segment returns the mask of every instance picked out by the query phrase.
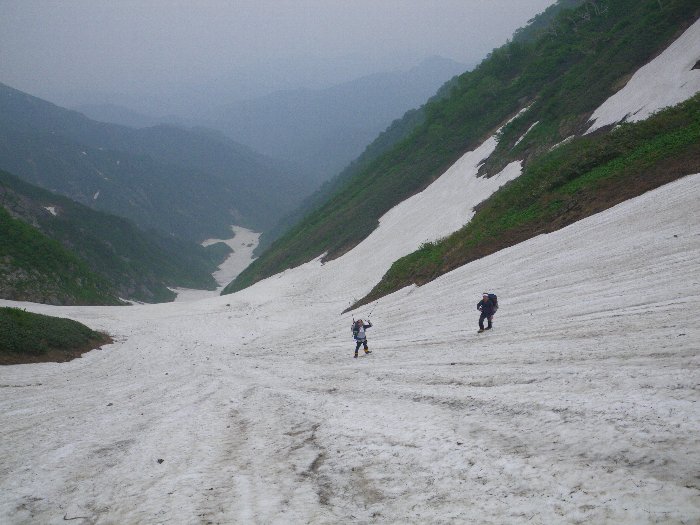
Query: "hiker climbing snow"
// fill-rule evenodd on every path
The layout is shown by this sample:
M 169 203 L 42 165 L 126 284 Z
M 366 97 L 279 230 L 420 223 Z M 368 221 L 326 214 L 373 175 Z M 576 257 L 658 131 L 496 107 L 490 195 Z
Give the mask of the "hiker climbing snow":
M 484 291 L 482 299 L 477 305 L 477 308 L 481 313 L 479 320 L 479 328 L 478 333 L 492 329 L 492 319 L 498 308 L 498 302 L 496 294 L 490 294 Z M 484 329 L 484 322 L 485 318 L 488 322 L 488 326 Z
M 368 319 L 368 324 L 364 324 L 363 319 L 359 319 L 353 322 L 352 327 L 352 331 L 353 337 L 356 342 L 356 346 L 354 356 L 356 358 L 358 357 L 358 353 L 360 346 L 364 346 L 364 351 L 366 355 L 372 352 L 368 348 L 366 333 L 365 330 L 373 326 Z

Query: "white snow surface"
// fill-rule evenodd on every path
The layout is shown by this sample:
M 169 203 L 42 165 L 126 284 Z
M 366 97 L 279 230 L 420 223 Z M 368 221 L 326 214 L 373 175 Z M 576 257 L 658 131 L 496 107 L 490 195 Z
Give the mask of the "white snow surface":
M 234 295 L 200 298 L 189 290 L 182 295 L 189 302 L 121 307 L 62 307 L 5 301 L 0 304 L 75 319 L 113 335 L 116 342 L 70 362 L 0 367 L 0 523 L 417 523 L 700 523 L 700 229 L 700 174 L 689 176 L 548 235 L 540 236 L 459 268 L 422 287 L 408 287 L 348 315 L 339 312 L 372 289 L 394 260 L 461 227 L 471 218 L 474 206 L 521 172 L 517 162 L 492 179 L 476 178 L 477 167 L 496 147 L 493 138 L 465 156 L 424 191 L 386 213 L 376 231 L 347 255 L 322 265 L 319 259 L 268 279 Z M 700 21 L 594 113 L 595 128 L 623 120 L 640 120 L 660 108 L 682 101 L 700 89 L 699 71 L 690 71 L 700 48 Z M 477 335 L 475 305 L 484 289 L 498 293 L 500 306 L 493 331 Z M 370 314 L 374 325 L 368 332 L 371 355 L 352 359 L 351 318 Z M 240 261 L 228 265 L 220 282 L 239 271 L 251 254 L 237 251 Z
M 0 523 L 10 523 L 344 523 L 688 523 L 700 521 L 700 373 L 700 212 L 700 175 L 689 176 L 554 233 L 538 237 L 462 267 L 420 288 L 408 287 L 354 313 L 365 318 L 373 310 L 369 356 L 352 359 L 351 314 L 339 315 L 348 304 L 366 294 L 395 259 L 462 226 L 471 217 L 473 206 L 520 173 L 517 162 L 493 179 L 475 178 L 477 166 L 496 146 L 493 139 L 464 157 L 433 184 L 384 215 L 376 231 L 347 255 L 323 265 L 317 260 L 268 279 L 236 294 L 190 302 L 122 307 L 62 307 L 1 301 L 37 312 L 73 318 L 112 334 L 117 342 L 70 362 L 0 367 Z M 494 331 L 476 335 L 477 303 L 484 288 L 500 294 Z
M 232 226 L 234 237 L 225 240 L 221 239 L 209 239 L 203 242 L 203 247 L 219 242 L 223 242 L 230 246 L 234 251 L 218 269 L 213 275 L 218 285 L 217 289 L 213 291 L 181 288 L 172 289 L 178 293 L 176 301 L 180 302 L 196 300 L 219 295 L 223 288 L 236 278 L 254 259 L 253 252 L 258 243 L 261 234 L 239 226 Z
M 44 207 L 51 215 L 56 216 L 58 215 L 57 211 L 55 206 L 47 206 L 49 207 Z
M 561 146 L 567 144 L 573 140 L 574 140 L 576 136 L 572 135 L 565 138 L 565 139 L 558 143 L 552 146 L 548 151 L 552 151 Z
M 537 124 L 539 124 L 539 121 L 537 121 L 531 125 L 525 132 L 515 143 L 513 147 L 513 148 L 518 145 Z
M 700 60 L 700 20 L 698 20 L 661 54 L 636 72 L 624 88 L 610 98 L 595 111 L 590 119 L 594 122 L 586 133 L 592 132 L 599 128 L 625 120 L 631 122 L 645 119 L 658 110 L 675 105 L 690 98 L 700 90 L 700 70 L 691 68 Z

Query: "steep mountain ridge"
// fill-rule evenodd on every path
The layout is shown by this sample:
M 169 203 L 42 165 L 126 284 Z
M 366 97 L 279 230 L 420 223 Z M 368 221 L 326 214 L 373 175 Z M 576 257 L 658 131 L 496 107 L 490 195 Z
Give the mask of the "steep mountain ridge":
M 164 119 L 138 112 L 116 104 L 105 103 L 103 104 L 82 104 L 67 108 L 78 112 L 95 121 L 109 123 L 126 126 L 132 128 L 143 128 L 156 126 L 164 123 Z
M 85 262 L 81 260 L 74 254 L 30 225 L 18 219 L 13 218 L 4 207 L 0 207 L 0 297 L 11 300 L 53 304 L 120 304 L 118 297 L 111 292 L 109 284 L 90 270 Z M 0 195 L 4 200 L 5 195 L 3 191 Z
M 375 159 L 342 185 L 329 199 L 278 240 L 224 291 L 239 290 L 261 279 L 325 254 L 325 260 L 333 259 L 349 250 L 374 230 L 380 217 L 398 203 L 426 187 L 465 152 L 473 148 L 504 124 L 495 153 L 484 159 L 481 169 L 483 176 L 498 173 L 512 161 L 523 160 L 526 165 L 572 135 L 583 132 L 593 111 L 623 85 L 634 72 L 666 47 L 697 19 L 700 12 L 696 3 L 689 0 L 673 0 L 662 4 L 649 0 L 639 2 L 625 1 L 585 4 L 575 9 L 561 11 L 550 24 L 550 29 L 531 42 L 511 42 L 496 50 L 474 70 L 458 77 L 448 96 L 427 104 L 425 121 L 394 148 Z M 526 106 L 528 111 L 518 114 Z

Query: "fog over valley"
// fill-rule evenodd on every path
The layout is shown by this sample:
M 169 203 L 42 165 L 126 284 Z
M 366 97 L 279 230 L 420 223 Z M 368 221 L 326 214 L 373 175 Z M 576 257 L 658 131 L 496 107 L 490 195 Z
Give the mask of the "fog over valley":
M 207 109 L 288 89 L 322 89 L 375 73 L 408 70 L 430 56 L 441 56 L 471 67 L 512 35 L 513 31 L 553 1 L 549 0 L 481 2 L 448 0 L 433 4 L 417 1 L 382 1 L 330 2 L 318 0 L 173 2 L 164 0 L 115 2 L 84 0 L 56 3 L 2 0 L 0 6 L 0 81 L 63 106 L 111 103 L 161 118 L 170 114 L 192 117 Z

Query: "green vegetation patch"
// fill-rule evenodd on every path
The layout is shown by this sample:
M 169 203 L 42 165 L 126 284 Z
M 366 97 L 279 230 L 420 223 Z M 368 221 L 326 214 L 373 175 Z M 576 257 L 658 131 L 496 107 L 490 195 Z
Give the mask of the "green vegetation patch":
M 6 298 L 16 300 L 27 300 L 57 304 L 122 304 L 111 292 L 109 284 L 90 270 L 85 263 L 54 240 L 47 237 L 31 226 L 11 217 L 5 209 L 0 206 L 0 294 Z
M 31 313 L 18 308 L 2 307 L 0 311 L 0 365 L 53 361 L 62 362 L 78 357 L 85 352 L 111 342 L 109 336 L 92 330 L 83 324 L 72 320 Z
M 219 242 L 212 244 L 205 247 L 205 251 L 210 259 L 216 264 L 219 265 L 223 263 L 229 256 L 234 251 L 229 245 L 224 242 Z
M 151 232 L 143 232 L 128 220 L 94 210 L 30 184 L 0 169 L 0 241 L 0 274 L 6 269 L 6 279 L 0 282 L 0 298 L 57 304 L 117 304 L 117 297 L 147 302 L 173 301 L 176 294 L 167 287 L 182 287 L 214 290 L 217 286 L 212 274 L 223 259 L 226 248 L 216 247 L 209 250 L 188 241 Z M 92 285 L 112 299 L 101 299 L 89 290 Z M 55 215 L 47 211 L 48 206 L 57 210 Z M 79 273 L 78 279 L 68 277 L 73 273 Z

